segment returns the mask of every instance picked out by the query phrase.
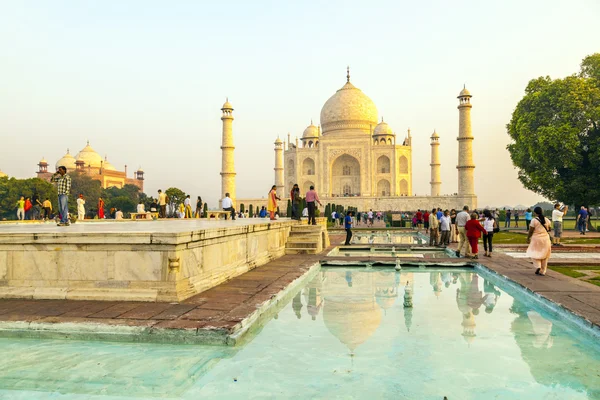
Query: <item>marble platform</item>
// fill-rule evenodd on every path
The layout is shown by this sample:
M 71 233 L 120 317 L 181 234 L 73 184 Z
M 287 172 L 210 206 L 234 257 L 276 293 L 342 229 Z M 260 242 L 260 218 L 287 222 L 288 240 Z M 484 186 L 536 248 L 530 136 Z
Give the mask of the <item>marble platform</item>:
M 69 227 L 58 227 L 53 224 L 0 224 L 0 298 L 141 301 L 175 302 L 183 300 L 284 255 L 286 242 L 292 226 L 299 222 L 285 219 L 272 222 L 262 219 L 244 219 L 233 221 L 174 220 L 85 223 L 74 224 Z

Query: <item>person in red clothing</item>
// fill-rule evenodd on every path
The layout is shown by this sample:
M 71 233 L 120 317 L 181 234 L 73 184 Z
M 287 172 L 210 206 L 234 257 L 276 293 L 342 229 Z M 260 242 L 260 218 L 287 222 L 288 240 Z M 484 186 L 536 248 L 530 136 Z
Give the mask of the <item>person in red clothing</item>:
M 429 229 L 429 215 L 430 215 L 428 211 L 425 211 L 424 216 L 424 225 L 425 233 L 428 233 Z
M 420 229 L 423 222 L 423 214 L 419 208 L 416 214 L 417 223 L 417 227 L 418 231 Z
M 472 249 L 473 259 L 478 259 L 478 241 L 482 233 L 486 233 L 486 231 L 478 220 L 478 216 L 477 213 L 471 213 L 471 219 L 465 224 L 466 235 L 470 245 Z

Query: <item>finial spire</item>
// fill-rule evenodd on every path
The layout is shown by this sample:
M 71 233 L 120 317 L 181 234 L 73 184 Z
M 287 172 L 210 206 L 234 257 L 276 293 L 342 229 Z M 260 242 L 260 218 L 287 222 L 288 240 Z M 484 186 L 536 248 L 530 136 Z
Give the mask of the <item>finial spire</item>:
M 87 141 L 87 145 L 89 146 L 90 142 L 89 143 L 89 138 Z
M 350 81 L 350 77 L 349 66 L 347 66 L 347 83 L 351 82 Z
M 228 96 L 226 96 L 226 102 L 228 102 Z
M 311 120 L 310 125 L 313 125 L 313 120 L 311 117 Z
M 383 124 L 384 120 L 383 115 L 381 118 L 381 121 Z

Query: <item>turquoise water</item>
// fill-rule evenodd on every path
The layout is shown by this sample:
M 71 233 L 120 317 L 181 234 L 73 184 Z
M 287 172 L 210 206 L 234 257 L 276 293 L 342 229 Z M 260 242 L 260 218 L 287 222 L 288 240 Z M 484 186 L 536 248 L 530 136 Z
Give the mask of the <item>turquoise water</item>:
M 373 270 L 342 268 L 324 268 L 245 345 L 236 348 L 44 340 L 0 339 L 0 399 L 209 399 L 354 399 L 442 399 L 445 395 L 450 400 L 488 399 L 600 399 L 600 352 L 591 339 L 536 307 L 524 297 L 515 298 L 470 270 Z M 403 308 L 403 295 L 407 284 L 413 291 L 413 308 Z
M 347 246 L 342 246 L 332 249 L 327 255 L 331 257 L 381 257 L 404 258 L 422 258 L 426 259 L 441 258 L 455 258 L 455 252 L 450 250 L 446 250 L 442 248 L 430 247 L 421 247 L 409 246 L 399 247 L 390 246 L 381 247 Z
M 362 230 L 358 231 L 354 231 L 351 244 L 394 244 L 417 245 L 429 244 L 429 237 L 419 233 L 415 232 L 385 231 L 365 231 Z

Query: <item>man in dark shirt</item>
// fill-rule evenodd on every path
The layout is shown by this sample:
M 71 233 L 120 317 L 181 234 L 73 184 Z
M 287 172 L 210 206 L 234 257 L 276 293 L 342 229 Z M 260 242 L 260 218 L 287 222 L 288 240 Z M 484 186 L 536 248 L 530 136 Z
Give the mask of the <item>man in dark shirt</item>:
M 507 210 L 506 212 L 505 223 L 505 228 L 510 228 L 511 217 L 512 215 L 511 210 Z
M 350 243 L 352 236 L 352 230 L 351 232 L 352 224 L 352 217 L 353 213 L 352 211 L 348 211 L 345 218 L 344 219 L 344 226 L 347 233 L 346 238 L 345 245 L 350 245 Z

